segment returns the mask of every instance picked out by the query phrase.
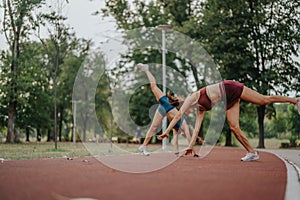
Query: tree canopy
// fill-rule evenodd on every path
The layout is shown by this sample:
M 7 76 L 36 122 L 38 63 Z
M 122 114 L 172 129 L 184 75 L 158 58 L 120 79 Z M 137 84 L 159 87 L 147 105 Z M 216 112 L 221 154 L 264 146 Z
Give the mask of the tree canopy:
M 160 25 L 171 25 L 173 31 L 186 36 L 201 45 L 208 54 L 203 55 L 193 55 L 200 50 L 194 45 L 174 39 L 169 41 L 175 47 L 186 47 L 187 52 L 167 52 L 166 65 L 173 69 L 168 72 L 169 83 L 168 90 L 178 85 L 198 89 L 207 83 L 206 71 L 199 69 L 207 64 L 207 55 L 213 59 L 222 79 L 232 79 L 243 82 L 247 86 L 265 95 L 276 94 L 298 96 L 300 89 L 300 80 L 299 47 L 300 35 L 299 6 L 300 2 L 293 0 L 284 0 L 280 1 L 270 0 L 257 1 L 249 0 L 211 0 L 207 1 L 185 0 L 151 0 L 147 1 L 105 0 L 106 7 L 99 12 L 104 16 L 113 16 L 119 30 L 128 31 L 128 38 L 136 36 L 134 30 L 142 30 Z M 1 51 L 0 62 L 0 131 L 6 130 L 6 142 L 13 142 L 18 140 L 17 132 L 26 130 L 30 127 L 47 136 L 49 141 L 55 138 L 68 140 L 69 134 L 74 125 L 72 113 L 72 92 L 77 73 L 81 66 L 87 63 L 105 65 L 104 56 L 99 52 L 88 60 L 93 43 L 85 38 L 78 38 L 66 22 L 66 18 L 59 6 L 49 12 L 39 12 L 40 6 L 48 6 L 45 0 L 3 0 L 1 5 L 3 16 L 1 30 L 9 47 Z M 161 48 L 138 48 L 140 40 L 136 40 L 127 54 L 122 55 L 119 62 L 110 70 L 105 71 L 98 84 L 95 98 L 97 103 L 95 107 L 98 119 L 104 131 L 113 130 L 113 134 L 124 134 L 116 124 L 111 125 L 112 106 L 109 101 L 112 85 L 126 90 L 145 74 L 136 73 L 135 64 L 141 62 L 160 64 L 162 60 Z M 284 131 L 299 136 L 298 124 L 299 118 L 293 106 L 284 107 L 270 106 L 256 106 L 241 102 L 241 124 L 249 134 L 260 138 L 259 147 L 264 147 L 264 124 L 267 124 L 267 136 L 271 132 L 276 132 L 278 136 Z M 157 103 L 147 83 L 133 90 L 128 107 L 131 119 L 138 125 L 149 124 L 149 106 Z M 145 33 L 141 41 L 151 41 L 159 35 Z M 80 112 L 83 120 L 79 123 L 88 123 L 90 112 Z M 86 135 L 91 133 L 84 129 L 80 130 L 81 140 L 86 140 Z M 40 32 L 41 27 L 48 31 L 47 37 L 41 37 Z M 192 63 L 190 56 L 196 56 L 202 63 Z M 86 83 L 79 86 L 87 90 L 90 86 Z M 122 113 L 117 113 L 115 118 L 121 118 Z M 228 133 L 229 129 L 224 128 L 224 132 Z M 257 125 L 252 122 L 258 120 Z M 62 0 L 61 3 L 69 3 Z

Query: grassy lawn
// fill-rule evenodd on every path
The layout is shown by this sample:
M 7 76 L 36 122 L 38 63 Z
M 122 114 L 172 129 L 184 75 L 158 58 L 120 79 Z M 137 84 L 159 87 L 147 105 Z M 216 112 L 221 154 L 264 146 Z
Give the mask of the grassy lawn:
M 53 142 L 43 142 L 39 143 L 35 142 L 31 142 L 32 143 L 10 144 L 0 143 L 0 158 L 7 160 L 33 159 L 44 158 L 59 158 L 68 157 L 72 158 L 77 157 L 81 157 L 95 155 L 108 155 L 119 154 L 135 153 L 139 152 L 137 148 L 140 144 L 128 144 L 124 143 L 120 144 L 113 144 L 112 149 L 110 144 L 106 143 L 107 144 L 88 143 L 84 145 L 83 143 L 75 143 L 59 142 L 56 150 Z M 289 140 L 277 139 L 271 138 L 273 139 L 265 139 L 265 149 L 279 149 L 282 142 L 289 142 Z M 150 145 L 148 148 L 149 151 L 160 151 L 161 147 L 160 145 Z M 249 139 L 251 146 L 255 148 L 258 146 L 258 139 Z M 234 146 L 242 147 L 240 143 L 234 138 L 233 141 Z M 222 143 L 221 146 L 225 146 Z M 172 148 L 171 144 L 169 148 Z M 183 147 L 187 147 L 184 144 Z M 299 149 L 299 147 L 296 148 Z
M 110 143 L 76 143 L 76 144 L 69 142 L 59 142 L 56 150 L 53 142 L 43 142 L 39 143 L 35 142 L 30 143 L 10 144 L 0 143 L 0 158 L 7 160 L 19 160 L 28 159 L 51 158 L 57 158 L 70 157 L 68 158 L 80 157 L 96 155 L 96 156 L 107 155 L 118 155 L 132 153 L 139 153 L 138 148 L 139 144 L 128 144 L 124 143 L 118 144 L 113 144 L 111 148 Z M 154 150 L 161 149 L 160 146 L 150 145 L 149 148 L 150 151 Z
M 289 140 L 287 139 L 280 139 L 272 138 L 268 138 L 264 140 L 264 144 L 266 149 L 277 149 L 281 148 L 281 143 L 289 143 Z M 257 148 L 258 144 L 258 138 L 250 138 L 252 139 L 248 139 L 250 144 L 253 148 Z M 235 141 L 235 143 L 237 146 L 242 147 L 242 146 L 239 142 Z M 299 148 L 298 146 L 297 148 Z
M 64 156 L 71 157 L 77 157 L 86 156 L 90 155 L 88 151 L 86 149 L 83 144 L 79 143 L 74 144 L 72 143 L 58 143 L 57 148 L 56 150 L 54 144 L 55 143 L 42 142 L 44 143 L 32 143 L 10 144 L 6 144 L 4 143 L 0 144 L 0 158 L 15 160 L 24 159 L 48 158 L 53 158 L 66 157 Z

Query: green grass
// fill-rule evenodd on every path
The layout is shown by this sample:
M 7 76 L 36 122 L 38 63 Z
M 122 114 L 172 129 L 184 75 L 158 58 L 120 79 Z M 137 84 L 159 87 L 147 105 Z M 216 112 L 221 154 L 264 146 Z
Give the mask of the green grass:
M 264 141 L 265 148 L 268 149 L 277 149 L 281 148 L 281 143 L 289 143 L 289 140 L 287 139 L 282 139 L 270 138 L 266 138 Z M 248 139 L 250 144 L 253 148 L 257 148 L 258 144 L 258 138 L 250 138 L 252 139 Z M 235 141 L 235 144 L 237 144 L 237 146 L 242 147 L 242 146 L 239 142 Z
M 139 153 L 138 148 L 139 144 L 128 144 L 124 143 L 120 144 L 113 144 L 112 147 L 110 143 L 75 143 L 77 144 L 64 142 L 62 143 L 59 142 L 56 150 L 53 142 L 43 142 L 39 143 L 35 142 L 30 143 L 10 144 L 0 143 L 0 158 L 4 158 L 6 160 L 21 160 L 28 159 L 51 158 L 59 158 L 68 157 L 72 158 L 77 157 L 91 156 L 112 155 L 118 155 L 132 153 Z M 151 144 L 149 150 L 153 150 L 160 149 L 160 147 L 156 147 Z
M 56 150 L 53 142 L 43 142 L 39 143 L 35 142 L 30 143 L 12 144 L 0 143 L 0 158 L 3 158 L 7 160 L 33 159 L 46 158 L 59 158 L 68 157 L 72 158 L 77 157 L 81 157 L 95 155 L 111 155 L 118 154 L 139 153 L 137 148 L 139 144 L 113 144 L 111 147 L 110 143 L 101 144 L 99 143 L 86 143 L 85 145 L 82 143 L 75 143 L 59 142 Z M 274 138 L 270 139 L 265 139 L 265 149 L 279 149 L 282 142 L 290 142 L 286 139 L 277 139 Z M 157 151 L 161 150 L 160 145 L 150 145 L 148 149 L 150 151 Z M 251 146 L 255 148 L 258 146 L 258 139 L 249 139 Z M 234 138 L 233 141 L 234 146 L 238 147 L 242 147 L 240 143 Z M 167 145 L 170 146 L 170 150 L 172 150 L 172 145 Z M 182 146 L 186 148 L 186 143 Z M 224 146 L 223 142 L 220 146 Z
M 45 142 L 46 143 L 32 143 L 10 144 L 6 144 L 4 143 L 0 144 L 0 158 L 2 158 L 11 160 L 30 159 L 45 158 L 49 158 L 72 157 L 78 157 L 87 156 L 91 154 L 86 150 L 86 149 L 83 144 L 79 143 L 74 144 L 72 143 L 58 143 L 57 148 L 56 150 L 53 142 L 49 143 Z

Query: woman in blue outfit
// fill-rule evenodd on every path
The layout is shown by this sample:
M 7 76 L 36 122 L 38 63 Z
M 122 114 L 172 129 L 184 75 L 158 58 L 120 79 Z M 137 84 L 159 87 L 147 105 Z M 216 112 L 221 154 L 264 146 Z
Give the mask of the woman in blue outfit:
M 179 105 L 179 99 L 172 96 L 172 95 L 168 94 L 166 97 L 157 85 L 154 77 L 148 68 L 148 65 L 144 64 L 138 64 L 137 67 L 141 70 L 145 72 L 147 76 L 150 83 L 150 86 L 153 93 L 159 103 L 159 106 L 154 115 L 152 123 L 146 135 L 146 137 L 143 143 L 139 148 L 139 149 L 143 154 L 147 156 L 151 154 L 147 151 L 147 146 L 149 143 L 153 134 L 157 128 L 161 123 L 162 122 L 164 117 L 167 116 L 168 120 L 171 121 L 178 112 L 177 108 L 175 107 Z M 178 134 L 181 130 L 186 137 L 189 143 L 191 139 L 190 128 L 183 117 L 181 117 L 176 123 L 173 127 L 174 132 L 175 150 L 177 154 L 178 152 Z

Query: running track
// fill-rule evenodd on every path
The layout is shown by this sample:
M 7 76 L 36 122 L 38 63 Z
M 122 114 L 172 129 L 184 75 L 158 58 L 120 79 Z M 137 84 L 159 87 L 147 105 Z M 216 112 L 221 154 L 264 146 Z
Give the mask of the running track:
M 284 200 L 287 181 L 287 170 L 284 162 L 275 155 L 267 152 L 260 152 L 260 160 L 255 162 L 241 162 L 240 158 L 245 154 L 245 150 L 237 148 L 225 148 L 215 147 L 209 155 L 202 159 L 195 158 L 191 156 L 182 157 L 171 164 L 164 168 L 153 172 L 133 174 L 134 173 L 126 173 L 107 167 L 93 157 L 83 158 L 77 158 L 70 160 L 65 158 L 12 161 L 5 161 L 0 164 L 0 200 L 19 200 L 51 199 L 91 198 L 101 200 L 126 200 L 139 199 L 143 200 L 162 199 L 174 200 L 195 199 L 218 200 L 222 199 L 239 200 L 267 199 L 278 200 Z M 141 164 L 150 157 L 145 158 L 141 155 L 133 155 L 139 157 Z

